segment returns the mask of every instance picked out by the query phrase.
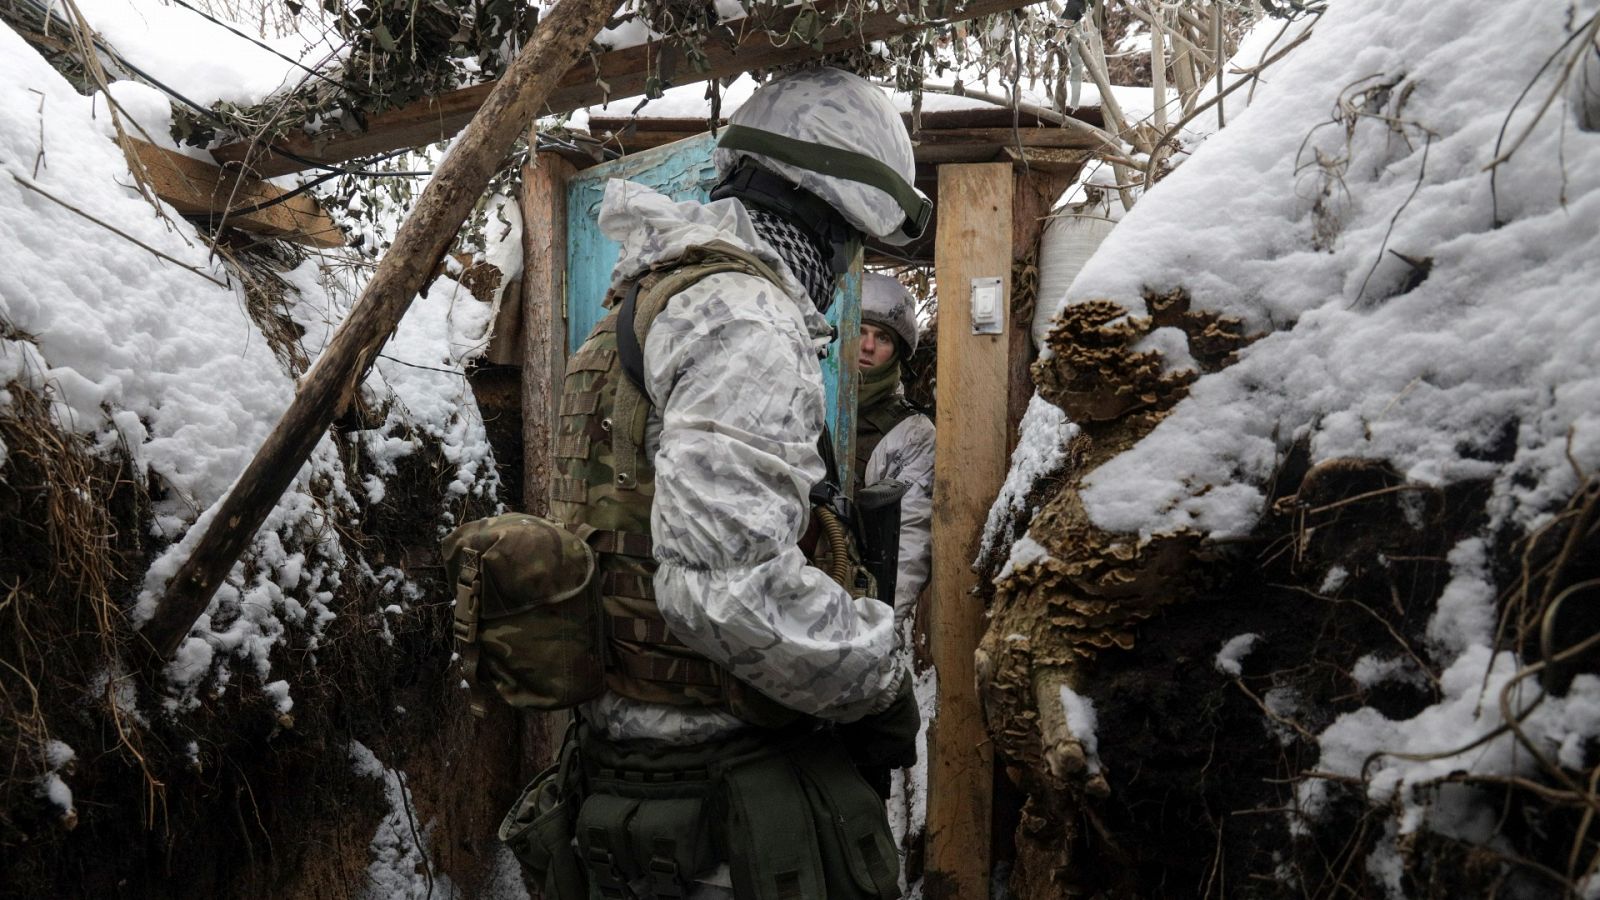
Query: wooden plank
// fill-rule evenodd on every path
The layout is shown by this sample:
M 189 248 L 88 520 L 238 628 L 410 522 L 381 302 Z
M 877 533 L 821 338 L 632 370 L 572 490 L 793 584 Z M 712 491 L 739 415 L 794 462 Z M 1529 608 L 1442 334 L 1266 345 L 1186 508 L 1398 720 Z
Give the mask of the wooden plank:
M 567 185 L 577 170 L 571 162 L 555 152 L 535 153 L 521 174 L 520 212 L 523 224 L 523 262 L 520 324 L 522 340 L 522 511 L 548 516 L 560 393 L 568 351 L 566 319 L 567 275 Z M 531 760 L 536 771 L 554 763 L 572 714 L 568 711 L 535 712 L 524 711 L 524 760 Z
M 916 134 L 915 155 L 917 163 L 941 163 L 982 157 L 985 161 L 996 159 L 1003 150 L 1020 147 L 1037 150 L 1053 150 L 1068 154 L 1081 154 L 1080 159 L 1087 155 L 1095 143 L 1079 134 L 1056 127 L 1043 126 L 1018 128 L 970 128 L 943 130 L 924 129 Z M 620 128 L 613 130 L 605 145 L 626 153 L 634 153 L 693 137 L 707 132 L 706 122 L 696 120 L 679 129 L 667 130 L 638 128 L 630 132 Z M 598 138 L 607 133 L 591 118 L 590 124 Z
M 916 135 L 922 144 L 938 146 L 965 145 L 981 145 L 999 148 L 1021 145 L 1027 147 L 1080 149 L 1092 149 L 1099 146 L 1098 142 L 1078 132 L 1063 128 L 1046 126 L 1034 128 L 967 128 L 955 130 L 924 130 Z
M 523 510 L 536 515 L 548 515 L 556 419 L 557 399 L 564 374 L 568 347 L 566 318 L 567 208 L 568 182 L 576 171 L 572 164 L 555 153 L 538 153 L 522 173 L 521 209 L 524 223 L 523 236 L 524 267 L 522 281 L 523 314 L 522 400 L 524 445 Z
M 347 237 L 308 194 L 302 194 L 261 210 L 247 211 L 251 207 L 280 198 L 289 191 L 242 173 L 229 172 L 217 166 L 141 140 L 130 138 L 129 142 L 148 175 L 151 187 L 157 196 L 184 216 L 206 217 L 244 231 L 324 248 L 342 247 Z
M 920 117 L 920 130 L 913 129 L 913 115 L 908 111 L 900 114 L 909 131 L 949 131 L 979 128 L 1001 128 L 1010 130 L 1014 125 L 1024 130 L 1052 126 L 1036 114 L 1020 110 L 1014 115 L 1009 107 L 988 104 L 962 109 L 923 111 Z M 589 132 L 597 137 L 607 132 L 619 134 L 629 127 L 639 133 L 663 131 L 691 134 L 706 130 L 709 126 L 708 116 L 654 116 L 651 106 L 647 105 L 635 115 L 620 115 L 591 111 L 588 121 Z M 1081 107 L 1073 112 L 1072 118 L 1100 128 L 1103 124 L 1103 118 L 1098 107 Z M 718 124 L 727 124 L 724 116 Z
M 629 97 L 645 93 L 647 79 L 658 76 L 665 85 L 685 85 L 865 47 L 872 42 L 929 26 L 896 9 L 860 15 L 846 0 L 823 0 L 813 3 L 774 8 L 762 6 L 757 16 L 727 23 L 719 35 L 702 48 L 707 61 L 701 70 L 690 65 L 682 41 L 660 41 L 588 56 L 566 71 L 538 114 L 553 115 L 605 102 L 609 97 Z M 333 130 L 310 136 L 298 132 L 280 139 L 272 148 L 251 142 L 238 142 L 213 151 L 218 161 L 244 164 L 264 177 L 306 169 L 307 163 L 273 152 L 273 148 L 286 150 L 303 159 L 329 164 L 444 140 L 454 135 L 471 117 L 493 88 L 493 82 L 414 102 L 368 118 L 368 128 L 359 134 Z M 775 46 L 764 28 L 787 34 L 800 15 L 816 14 L 824 23 L 842 11 L 844 20 L 821 31 L 817 47 L 795 37 Z M 969 0 L 955 5 L 947 21 L 958 21 L 1020 8 L 1038 0 Z
M 931 727 L 929 762 L 928 853 L 923 895 L 930 900 L 983 897 L 989 894 L 993 758 L 975 686 L 973 653 L 984 630 L 984 608 L 971 594 L 977 579 L 972 569 L 987 511 L 1004 480 L 1007 462 L 1006 431 L 1009 335 L 973 335 L 970 326 L 970 283 L 972 278 L 997 277 L 1009 284 L 1012 265 L 1013 167 L 1010 163 L 941 166 L 939 173 L 941 225 L 936 248 L 936 274 L 939 287 L 937 437 L 933 506 L 931 603 L 929 631 L 938 679 L 938 714 Z
M 1066 185 L 1071 183 L 1091 155 L 1090 151 L 1074 149 L 1025 147 L 1020 152 L 1016 147 L 1008 146 L 1004 148 L 1004 158 L 1010 159 L 1029 171 L 1062 178 L 1062 191 L 1057 191 L 1051 202 L 1059 198 Z
M 443 159 L 352 309 L 300 384 L 291 404 L 226 497 L 220 503 L 166 588 L 162 604 L 140 632 L 152 653 L 144 672 L 153 676 L 160 662 L 171 658 L 208 605 L 214 593 L 341 410 L 351 403 L 381 349 L 418 293 L 433 278 L 461 226 L 499 166 L 551 90 L 557 77 L 583 50 L 603 26 L 613 8 L 611 0 L 562 0 L 539 24 L 532 37 L 448 156 Z

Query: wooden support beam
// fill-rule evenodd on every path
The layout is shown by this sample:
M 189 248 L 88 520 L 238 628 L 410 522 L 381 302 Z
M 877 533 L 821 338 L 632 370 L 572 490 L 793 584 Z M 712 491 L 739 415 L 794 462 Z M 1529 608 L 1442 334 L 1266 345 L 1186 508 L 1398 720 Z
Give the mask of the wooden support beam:
M 971 593 L 978 580 L 972 569 L 986 515 L 1003 482 L 1008 459 L 1006 429 L 1010 336 L 971 334 L 971 279 L 996 277 L 1009 286 L 1013 259 L 1013 165 L 1005 163 L 942 166 L 939 171 L 940 221 L 935 260 L 939 297 L 937 364 L 938 380 L 937 435 L 933 505 L 931 605 L 928 631 L 938 678 L 938 712 L 931 726 L 927 823 L 928 847 L 923 897 L 933 900 L 989 896 L 993 757 L 975 687 L 974 653 L 984 629 L 984 604 Z M 999 304 L 1009 321 L 1009 295 Z
M 553 115 L 619 98 L 644 94 L 648 78 L 657 77 L 666 85 L 685 85 L 865 47 L 871 42 L 929 26 L 895 9 L 859 15 L 847 12 L 847 0 L 820 0 L 811 3 L 780 7 L 761 6 L 756 17 L 728 22 L 702 49 L 707 59 L 701 69 L 690 64 L 682 41 L 659 41 L 589 56 L 567 70 L 536 114 Z M 495 86 L 492 82 L 421 100 L 371 117 L 364 132 L 327 131 L 313 136 L 297 133 L 282 138 L 271 148 L 248 141 L 218 147 L 213 154 L 219 161 L 243 164 L 264 177 L 306 169 L 307 163 L 272 151 L 274 147 L 316 162 L 329 164 L 450 139 L 470 118 Z M 957 0 L 948 21 L 959 21 L 1027 6 L 1038 0 Z M 826 23 L 844 11 L 843 20 L 822 30 L 817 47 L 795 36 L 775 47 L 766 29 L 787 35 L 802 14 Z
M 523 217 L 523 382 L 524 485 L 523 510 L 536 515 L 546 515 L 549 509 L 557 399 L 564 376 L 567 353 L 566 291 L 567 245 L 567 182 L 576 171 L 572 164 L 556 153 L 538 153 L 522 173 L 521 209 Z
M 1051 199 L 1051 203 L 1060 197 L 1066 185 L 1071 183 L 1091 155 L 1088 151 L 1074 149 L 1025 147 L 1021 150 L 1011 146 L 1006 146 L 1004 157 L 1010 159 L 1029 171 L 1060 178 L 1063 187 Z
M 568 68 L 606 23 L 615 0 L 562 0 L 540 21 L 531 38 L 462 135 L 453 152 L 443 159 L 353 308 L 301 382 L 292 403 L 213 516 L 166 587 L 161 605 L 141 632 L 156 657 L 170 660 L 262 523 L 339 413 L 355 396 L 370 367 L 414 298 L 433 276 L 460 227 L 516 141 L 550 93 L 560 73 Z
M 966 108 L 923 111 L 920 117 L 920 129 L 915 128 L 912 113 L 908 111 L 900 114 L 909 132 L 917 136 L 926 131 L 949 132 L 980 128 L 1010 130 L 1015 127 L 1027 130 L 1044 127 L 1056 127 L 1032 113 L 986 103 Z M 643 135 L 652 132 L 679 132 L 687 136 L 703 132 L 709 128 L 709 103 L 706 116 L 661 116 L 652 114 L 652 108 L 648 105 L 636 115 L 622 115 L 592 109 L 588 119 L 589 132 L 596 137 L 631 129 Z M 1071 118 L 1100 128 L 1103 123 L 1098 107 L 1082 107 L 1075 111 Z M 724 116 L 718 124 L 727 124 Z
M 549 514 L 559 399 L 568 355 L 566 306 L 568 245 L 568 181 L 577 171 L 572 163 L 555 152 L 536 153 L 521 172 L 520 210 L 523 222 L 522 343 L 523 511 L 542 516 Z M 528 714 L 530 733 L 538 735 L 535 745 L 548 751 L 538 759 L 542 766 L 553 763 L 572 714 L 567 710 Z
M 942 163 L 961 160 L 961 156 L 982 156 L 984 161 L 995 160 L 1005 150 L 1021 147 L 1031 151 L 1047 151 L 1082 161 L 1089 156 L 1093 143 L 1077 133 L 1050 126 L 1015 128 L 970 128 L 939 130 L 924 129 L 916 134 L 915 156 L 917 163 Z M 630 132 L 625 129 L 615 129 L 604 144 L 625 153 L 635 153 L 706 133 L 705 122 L 685 123 L 683 130 L 669 130 L 637 128 Z M 598 137 L 605 134 L 592 118 L 590 124 Z
M 318 247 L 330 248 L 345 246 L 346 237 L 309 194 L 301 194 L 260 210 L 250 211 L 251 207 L 276 200 L 290 192 L 240 172 L 229 172 L 217 166 L 141 140 L 129 138 L 129 143 L 149 177 L 150 185 L 155 194 L 182 215 L 206 217 L 244 231 Z

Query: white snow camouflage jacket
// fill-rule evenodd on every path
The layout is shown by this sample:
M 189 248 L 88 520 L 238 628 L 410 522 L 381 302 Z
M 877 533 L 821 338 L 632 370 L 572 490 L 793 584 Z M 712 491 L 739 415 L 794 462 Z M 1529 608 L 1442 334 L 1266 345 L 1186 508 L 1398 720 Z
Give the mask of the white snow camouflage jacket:
M 796 544 L 807 523 L 809 490 L 825 473 L 817 443 L 824 421 L 824 398 L 819 357 L 831 330 L 777 254 L 757 236 L 742 205 L 735 200 L 677 203 L 645 186 L 614 179 L 608 184 L 599 217 L 600 230 L 623 245 L 612 283 L 616 285 L 697 245 L 720 239 L 755 253 L 784 278 L 782 286 L 742 273 L 713 274 L 672 298 L 652 325 L 644 346 L 646 389 L 653 406 L 645 447 L 656 467 L 651 536 L 659 568 L 654 578 L 657 605 L 672 632 L 687 645 L 790 709 L 844 722 L 887 708 L 907 674 L 895 652 L 893 611 L 875 599 L 855 599 L 807 561 Z M 584 707 L 585 717 L 613 740 L 651 740 L 677 745 L 702 742 L 747 727 L 726 711 L 641 703 L 609 692 Z
M 911 621 L 919 594 L 929 578 L 931 563 L 931 533 L 935 432 L 934 425 L 925 414 L 913 414 L 897 423 L 879 442 L 872 452 L 864 471 L 863 482 L 868 485 L 887 480 L 901 481 L 909 486 L 901 501 L 901 523 L 898 544 L 897 576 L 894 603 L 896 620 L 904 634 L 904 624 Z M 897 388 L 894 400 L 904 394 Z

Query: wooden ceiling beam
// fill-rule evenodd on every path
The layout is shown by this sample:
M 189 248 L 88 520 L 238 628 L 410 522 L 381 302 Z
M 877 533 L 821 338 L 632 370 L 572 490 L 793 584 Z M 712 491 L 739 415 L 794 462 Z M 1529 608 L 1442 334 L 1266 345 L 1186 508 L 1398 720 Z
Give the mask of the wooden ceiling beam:
M 1048 149 L 1072 153 L 1087 152 L 1095 146 L 1093 141 L 1061 128 L 1045 127 L 1002 128 L 971 128 L 944 130 L 925 129 L 916 134 L 915 156 L 919 164 L 954 162 L 990 161 L 1003 153 L 1005 148 Z M 701 134 L 706 130 L 702 120 L 694 130 L 673 130 L 606 128 L 611 123 L 590 119 L 591 133 L 602 145 L 627 154 L 649 149 Z
M 757 17 L 729 22 L 701 48 L 707 60 L 701 70 L 690 65 L 681 41 L 659 41 L 589 56 L 567 71 L 546 102 L 540 115 L 552 115 L 644 93 L 649 78 L 658 76 L 663 86 L 680 86 L 832 54 L 925 27 L 929 23 L 905 22 L 898 10 L 854 15 L 821 31 L 819 49 L 795 37 L 776 47 L 766 32 L 788 33 L 807 7 L 796 5 L 761 11 Z M 250 141 L 221 146 L 212 152 L 219 162 L 243 165 L 265 178 L 324 164 L 329 165 L 409 147 L 422 146 L 452 137 L 467 123 L 495 85 L 491 82 L 420 100 L 370 117 L 365 132 L 328 131 L 315 135 L 294 134 L 280 139 L 270 147 Z M 968 0 L 956 3 L 947 21 L 958 21 L 1025 7 L 1038 0 Z M 824 23 L 846 7 L 846 0 L 823 0 L 809 5 Z
M 1050 128 L 1053 124 L 1027 112 L 1019 111 L 1014 119 L 1012 110 L 1007 107 L 986 105 L 960 109 L 923 111 L 920 116 L 920 131 L 950 131 L 978 128 Z M 708 116 L 653 116 L 648 104 L 637 115 L 620 115 L 591 111 L 588 120 L 589 130 L 596 135 L 604 131 L 618 131 L 630 127 L 639 132 L 666 131 L 670 132 L 703 133 L 709 126 Z M 1072 113 L 1072 119 L 1098 127 L 1103 127 L 1103 117 L 1099 107 L 1081 107 Z M 909 131 L 913 131 L 913 115 L 908 111 L 900 114 Z M 718 124 L 727 124 L 724 116 Z
M 322 248 L 341 247 L 347 242 L 344 234 L 308 193 L 281 200 L 288 190 L 134 138 L 131 147 L 146 171 L 152 191 L 183 216 L 206 218 L 248 232 Z M 272 205 L 257 210 L 252 207 L 275 201 Z

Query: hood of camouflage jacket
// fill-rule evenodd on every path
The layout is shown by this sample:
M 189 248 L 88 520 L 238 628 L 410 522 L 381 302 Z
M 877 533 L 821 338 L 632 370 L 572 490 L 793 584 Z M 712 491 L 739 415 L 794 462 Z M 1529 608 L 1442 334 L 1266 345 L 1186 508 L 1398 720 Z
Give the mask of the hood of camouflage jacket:
M 655 266 L 680 258 L 687 249 L 720 240 L 749 251 L 770 266 L 782 279 L 781 288 L 794 302 L 795 310 L 821 353 L 831 338 L 832 328 L 810 299 L 806 290 L 780 256 L 756 233 L 744 204 L 733 198 L 703 203 L 696 201 L 674 201 L 649 187 L 619 178 L 607 182 L 598 220 L 602 233 L 622 244 L 619 260 L 612 274 L 612 288 Z

